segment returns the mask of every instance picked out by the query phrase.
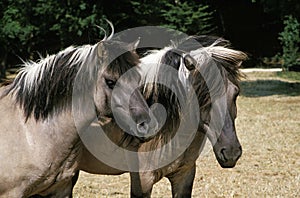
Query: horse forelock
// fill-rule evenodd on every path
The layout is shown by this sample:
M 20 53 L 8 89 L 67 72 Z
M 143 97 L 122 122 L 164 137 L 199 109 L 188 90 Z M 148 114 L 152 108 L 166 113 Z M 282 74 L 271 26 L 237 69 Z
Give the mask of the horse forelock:
M 123 74 L 132 69 L 136 70 L 135 66 L 138 66 L 140 62 L 139 56 L 136 52 L 134 47 L 135 47 L 133 43 L 125 43 L 121 41 L 117 40 L 108 40 L 105 42 L 103 42 L 103 49 L 105 50 L 104 57 L 104 63 L 101 68 L 101 73 L 105 72 L 106 76 L 111 78 L 111 80 L 118 80 L 119 77 Z M 136 78 L 138 74 L 134 75 Z M 132 74 L 136 72 L 133 72 L 129 74 Z
M 20 71 L 14 80 L 7 88 L 6 95 L 12 93 L 16 101 L 24 111 L 25 117 L 27 119 L 33 114 L 35 119 L 37 120 L 41 118 L 45 119 L 49 114 L 53 113 L 57 106 L 60 105 L 61 109 L 69 102 L 72 96 L 73 84 L 77 74 L 79 71 L 86 74 L 86 79 L 83 79 L 83 85 L 87 82 L 91 81 L 97 69 L 96 66 L 97 55 L 92 55 L 95 53 L 95 46 L 86 45 L 79 47 L 69 47 L 61 51 L 55 55 L 47 56 L 46 58 L 42 58 L 37 62 L 30 61 L 28 62 L 24 62 L 24 66 Z
M 200 48 L 191 52 L 191 55 L 196 59 L 197 63 L 197 70 L 194 71 L 193 74 L 194 87 L 196 87 L 196 92 L 200 101 L 202 106 L 210 105 L 212 98 L 217 98 L 225 94 L 228 85 L 227 80 L 231 81 L 235 86 L 239 87 L 240 78 L 243 76 L 239 69 L 242 62 L 247 58 L 246 54 L 240 51 L 230 49 L 225 46 L 219 46 L 220 42 L 224 42 L 221 40 L 215 42 L 209 46 Z
M 210 41 L 211 44 L 202 48 L 195 50 L 190 53 L 199 54 L 200 54 L 204 52 L 213 58 L 213 62 L 214 60 L 220 67 L 220 69 L 225 69 L 225 70 L 228 74 L 228 76 L 232 82 L 236 85 L 238 85 L 239 80 L 243 76 L 239 69 L 243 61 L 247 60 L 247 55 L 243 52 L 236 50 L 230 49 L 228 46 L 230 45 L 229 41 L 224 40 L 219 38 L 220 39 L 215 39 L 215 41 Z
M 232 83 L 239 87 L 239 83 L 242 77 L 244 77 L 240 70 L 240 67 L 243 61 L 247 60 L 247 55 L 244 53 L 240 51 L 220 46 L 216 46 L 212 48 L 211 47 L 211 52 L 214 59 L 214 60 L 218 62 L 226 72 L 227 76 Z
M 108 64 L 103 67 L 102 67 L 106 74 L 110 76 L 111 76 L 112 79 L 116 80 L 123 74 L 132 69 L 137 70 L 138 68 L 134 66 L 138 66 L 140 62 L 139 57 L 135 52 L 128 51 L 115 58 Z M 138 73 L 139 72 L 130 72 L 131 75 L 128 75 L 132 78 L 126 80 L 129 80 L 133 78 L 139 78 Z

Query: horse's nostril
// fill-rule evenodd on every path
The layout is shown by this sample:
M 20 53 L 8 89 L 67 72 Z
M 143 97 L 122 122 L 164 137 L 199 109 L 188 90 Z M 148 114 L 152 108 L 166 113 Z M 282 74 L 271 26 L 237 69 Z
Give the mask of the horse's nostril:
M 146 122 L 142 122 L 138 124 L 137 125 L 137 130 L 139 133 L 144 135 L 147 134 L 149 127 L 148 123 Z
M 227 149 L 223 148 L 222 148 L 220 152 L 224 162 L 228 161 L 227 157 L 226 159 L 225 150 Z

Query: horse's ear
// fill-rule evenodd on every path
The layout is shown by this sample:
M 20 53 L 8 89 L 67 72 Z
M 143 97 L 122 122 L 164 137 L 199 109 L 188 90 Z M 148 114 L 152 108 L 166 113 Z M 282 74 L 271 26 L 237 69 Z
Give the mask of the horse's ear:
M 134 51 L 136 50 L 140 42 L 140 37 L 138 37 L 138 39 L 133 42 L 129 44 L 129 50 Z
M 97 45 L 97 51 L 98 57 L 104 57 L 105 53 L 105 47 L 102 41 L 100 41 Z
M 197 63 L 195 59 L 191 56 L 188 54 L 184 56 L 183 60 L 186 67 L 189 71 L 195 69 Z

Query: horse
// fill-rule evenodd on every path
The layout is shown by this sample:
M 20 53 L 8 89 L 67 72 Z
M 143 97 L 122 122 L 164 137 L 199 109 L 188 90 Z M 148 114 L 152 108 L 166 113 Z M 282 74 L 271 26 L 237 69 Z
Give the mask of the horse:
M 0 174 L 0 197 L 29 197 L 35 195 L 51 197 L 66 197 L 70 195 L 72 188 L 72 178 L 78 169 L 79 160 L 81 157 L 83 144 L 79 135 L 91 124 L 98 124 L 98 120 L 113 119 L 114 115 L 112 108 L 118 109 L 114 113 L 120 112 L 119 118 L 130 121 L 129 125 L 133 133 L 146 133 L 155 127 L 150 125 L 157 125 L 149 113 L 149 108 L 140 91 L 135 89 L 138 85 L 141 77 L 135 66 L 139 64 L 139 58 L 135 51 L 138 42 L 126 43 L 113 39 L 113 27 L 111 23 L 112 31 L 111 35 L 93 45 L 71 46 L 53 55 L 49 55 L 36 62 L 24 62 L 24 66 L 12 82 L 5 86 L 0 88 Z M 129 104 L 125 104 L 119 97 L 128 97 Z M 119 95 L 113 94 L 113 88 L 119 86 Z M 126 75 L 126 78 L 119 78 L 130 69 L 130 75 Z
M 155 154 L 132 161 L 142 167 L 147 167 L 136 171 L 121 170 L 110 166 L 91 154 L 88 149 L 84 148 L 79 167 L 83 171 L 94 174 L 118 175 L 130 171 L 131 185 L 131 197 L 150 197 L 153 185 L 166 176 L 171 183 L 173 197 L 191 197 L 196 166 L 195 162 L 198 158 L 208 137 L 212 145 L 217 160 L 222 168 L 231 168 L 235 166 L 242 153 L 242 148 L 237 137 L 234 123 L 237 113 L 236 100 L 240 91 L 239 82 L 242 75 L 239 70 L 240 65 L 247 57 L 246 53 L 228 48 L 229 42 L 223 39 L 206 36 L 194 36 L 186 39 L 176 46 L 167 47 L 149 52 L 145 57 L 141 58 L 141 71 L 144 95 L 149 105 L 160 103 L 166 108 L 167 118 L 164 125 L 154 137 L 146 142 L 134 142 L 129 136 L 129 141 L 124 140 L 123 131 L 112 121 L 103 126 L 108 131 L 113 131 L 111 138 L 118 142 L 122 142 L 121 146 L 137 152 L 137 154 L 158 150 Z M 187 138 L 192 138 L 189 145 L 174 159 L 160 167 L 151 168 L 152 164 L 159 163 L 168 153 L 176 148 L 176 144 L 170 145 L 162 150 L 161 147 L 171 141 L 178 129 L 181 121 L 188 126 L 193 126 L 193 122 L 197 124 L 195 132 L 189 131 L 187 127 Z M 185 95 L 181 100 L 189 100 L 189 91 L 194 89 L 199 108 L 199 115 L 183 113 L 194 110 L 194 100 L 191 107 L 187 101 L 188 110 L 184 108 L 177 96 L 166 85 L 176 88 L 175 92 Z M 165 69 L 165 64 L 177 71 L 175 75 Z M 74 177 L 73 184 L 75 185 L 79 172 Z M 187 122 L 190 118 L 192 122 Z
M 238 69 L 239 65 L 248 57 L 242 52 L 234 50 L 227 47 L 229 42 L 223 39 L 217 39 L 206 37 L 206 42 L 203 46 L 194 40 L 199 39 L 201 42 L 202 37 L 192 37 L 181 43 L 177 48 L 166 48 L 150 54 L 146 63 L 160 62 L 156 69 L 151 68 L 157 75 L 164 71 L 162 66 L 166 64 L 178 70 L 178 78 L 185 90 L 194 90 L 197 96 L 200 113 L 199 112 L 200 119 L 197 131 L 191 143 L 186 149 L 184 153 L 171 163 L 157 170 L 131 173 L 131 178 L 138 178 L 132 181 L 131 187 L 138 186 L 141 188 L 131 188 L 132 197 L 150 197 L 153 185 L 163 177 L 167 177 L 171 184 L 173 197 L 190 197 L 192 192 L 192 187 L 195 174 L 195 162 L 199 155 L 207 137 L 211 143 L 217 160 L 222 168 L 231 168 L 235 166 L 242 153 L 242 148 L 237 137 L 235 127 L 234 121 L 237 115 L 236 99 L 239 93 L 239 79 L 242 76 Z M 170 125 L 167 133 L 164 131 L 160 138 L 162 144 L 169 141 L 178 125 Z M 146 92 L 150 92 L 145 96 L 150 96 L 159 99 L 160 85 L 151 85 L 146 87 Z M 149 143 L 143 145 L 139 148 L 139 152 L 144 152 L 149 150 L 153 146 Z M 146 83 L 148 77 L 153 78 L 148 68 L 146 68 Z M 174 98 L 172 94 L 167 94 L 167 98 Z M 171 145 L 168 151 L 169 150 L 175 149 Z M 191 119 L 190 116 L 184 120 Z M 163 152 L 162 156 L 167 156 Z M 181 108 L 179 104 L 177 109 Z M 177 105 L 173 101 L 172 104 Z

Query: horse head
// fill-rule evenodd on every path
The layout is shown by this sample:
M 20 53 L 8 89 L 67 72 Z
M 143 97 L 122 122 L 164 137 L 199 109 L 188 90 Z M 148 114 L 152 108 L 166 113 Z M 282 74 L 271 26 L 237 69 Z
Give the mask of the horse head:
M 98 57 L 104 65 L 98 72 L 98 77 L 94 99 L 96 103 L 97 110 L 110 107 L 104 111 L 98 111 L 98 116 L 100 117 L 113 118 L 116 122 L 123 130 L 139 139 L 144 140 L 148 138 L 149 134 L 156 130 L 157 126 L 157 122 L 139 89 L 141 77 L 136 66 L 139 64 L 139 57 L 135 51 L 135 50 L 140 40 L 130 43 L 126 43 L 112 40 L 102 41 L 98 44 Z
M 245 54 L 239 51 L 232 50 L 217 44 L 224 43 L 224 40 L 218 40 L 210 45 L 205 47 L 200 47 L 196 45 L 192 45 L 193 47 L 197 46 L 197 48 L 189 51 L 174 49 L 168 50 L 163 59 L 163 63 L 169 64 L 178 70 L 178 75 L 182 85 L 187 89 L 193 89 L 197 95 L 200 114 L 200 120 L 198 130 L 204 132 L 207 136 L 212 144 L 215 155 L 220 165 L 225 168 L 234 167 L 242 152 L 242 148 L 236 135 L 235 122 L 237 111 L 236 100 L 240 89 L 238 83 L 240 73 L 239 75 L 238 67 L 241 63 L 246 58 Z

